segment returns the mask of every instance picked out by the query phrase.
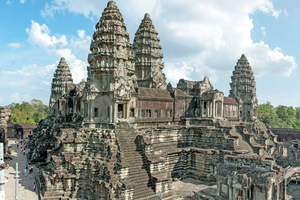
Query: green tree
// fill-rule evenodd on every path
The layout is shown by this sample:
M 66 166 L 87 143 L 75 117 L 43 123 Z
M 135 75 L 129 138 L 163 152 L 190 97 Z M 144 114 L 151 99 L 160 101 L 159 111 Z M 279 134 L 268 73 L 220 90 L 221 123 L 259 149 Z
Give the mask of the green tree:
M 49 113 L 49 107 L 43 104 L 42 101 L 36 99 L 32 99 L 30 103 L 26 102 L 22 102 L 22 104 L 17 103 L 13 103 L 9 105 L 12 113 L 13 123 L 29 124 L 36 123 L 41 119 L 44 119 Z
M 20 122 L 20 121 L 16 114 L 14 113 L 11 114 L 11 119 L 14 124 L 19 124 Z

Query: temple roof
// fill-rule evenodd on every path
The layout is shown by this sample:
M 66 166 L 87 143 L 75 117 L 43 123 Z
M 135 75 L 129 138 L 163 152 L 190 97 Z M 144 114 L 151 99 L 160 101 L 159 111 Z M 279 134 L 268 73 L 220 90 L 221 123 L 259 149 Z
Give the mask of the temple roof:
M 163 55 L 161 52 L 162 48 L 159 43 L 160 39 L 157 36 L 158 34 L 153 24 L 149 14 L 146 13 L 137 31 L 136 31 L 133 45 L 133 49 L 135 54 L 135 61 L 136 75 L 138 79 L 138 83 L 139 87 L 150 87 L 160 89 L 166 89 L 167 85 L 165 75 L 162 71 L 164 65 L 162 62 Z
M 238 104 L 234 98 L 228 97 L 224 97 L 224 104 Z
M 140 97 L 158 98 L 160 98 L 173 99 L 170 92 L 167 90 L 163 90 L 151 88 L 140 87 L 139 90 Z
M 107 7 L 103 10 L 105 11 L 103 12 L 99 22 L 97 23 L 96 27 L 96 29 L 99 23 L 100 21 L 100 23 L 104 20 L 116 20 L 120 21 L 124 23 L 124 21 L 122 15 L 119 10 L 115 1 L 110 1 L 107 3 Z
M 62 82 L 66 82 L 73 83 L 72 75 L 69 67 L 64 57 L 61 58 L 54 75 L 53 82 L 53 83 L 58 81 Z

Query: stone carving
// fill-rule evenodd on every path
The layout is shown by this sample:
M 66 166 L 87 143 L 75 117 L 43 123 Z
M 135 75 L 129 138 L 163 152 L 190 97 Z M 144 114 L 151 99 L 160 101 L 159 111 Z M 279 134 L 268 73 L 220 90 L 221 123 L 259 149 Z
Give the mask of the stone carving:
M 54 77 L 52 81 L 52 86 L 50 98 L 49 105 L 51 113 L 58 112 L 59 109 L 58 104 L 58 99 L 62 98 L 63 95 L 69 93 L 75 86 L 73 83 L 72 75 L 69 67 L 64 57 L 62 57 L 59 63 L 55 72 Z
M 257 114 L 256 112 L 258 103 L 256 96 L 256 84 L 254 80 L 253 72 L 245 55 L 243 53 L 241 57 L 238 61 L 234 71 L 233 72 L 233 76 L 231 77 L 232 81 L 230 84 L 231 88 L 229 96 L 230 97 L 234 98 L 239 103 L 240 111 L 240 120 L 249 120 L 251 121 L 255 119 Z
M 135 55 L 135 62 L 136 74 L 138 81 L 139 87 L 146 87 L 160 89 L 166 89 L 167 87 L 165 75 L 162 71 L 164 67 L 164 63 L 162 63 L 163 54 L 161 52 L 161 47 L 159 44 L 160 39 L 157 36 L 158 34 L 153 24 L 149 14 L 146 13 L 135 35 L 133 46 L 134 51 Z
M 91 80 L 99 90 L 105 92 L 109 89 L 109 85 L 113 82 L 113 77 L 118 76 L 123 76 L 128 75 L 130 76 L 134 74 L 134 65 L 133 63 L 134 59 L 132 53 L 132 47 L 129 41 L 129 35 L 126 30 L 126 26 L 122 16 L 114 1 L 109 1 L 107 6 L 102 14 L 102 16 L 99 21 L 96 25 L 96 31 L 94 32 L 93 39 L 90 46 L 91 48 L 91 52 L 88 57 L 88 61 L 90 66 L 88 69 L 88 75 Z

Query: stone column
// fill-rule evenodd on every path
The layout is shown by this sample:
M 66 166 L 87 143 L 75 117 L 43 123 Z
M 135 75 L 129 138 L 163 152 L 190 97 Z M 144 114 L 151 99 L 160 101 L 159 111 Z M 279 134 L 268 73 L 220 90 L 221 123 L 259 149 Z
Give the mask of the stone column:
M 210 101 L 206 101 L 206 117 L 210 117 L 210 109 L 211 111 L 210 106 Z
M 118 104 L 116 103 L 115 102 L 113 108 L 114 106 L 114 118 L 113 122 L 116 123 L 117 121 L 117 116 L 118 112 L 117 114 L 117 108 Z
M 91 112 L 92 108 L 91 101 L 90 99 L 88 102 L 88 118 L 90 122 L 92 115 L 92 110 Z
M 283 198 L 281 198 L 285 200 L 286 198 L 286 191 L 287 185 L 287 181 L 286 178 L 283 182 Z
M 213 100 L 212 103 L 212 116 L 214 119 L 215 115 L 216 105 L 215 104 L 215 100 Z
M 109 105 L 109 122 L 112 123 L 112 105 Z
M 276 185 L 276 198 L 274 199 L 278 200 L 280 198 L 279 195 L 279 188 L 280 190 L 279 185 L 280 184 Z
M 201 117 L 204 117 L 204 103 L 205 102 L 201 101 Z
M 126 119 L 129 119 L 130 115 L 130 101 L 128 101 L 126 105 Z
M 76 110 L 77 104 L 75 100 L 71 100 L 73 101 L 73 106 L 72 110 L 73 112 L 71 113 L 75 114 L 76 112 Z
M 61 109 L 61 101 L 58 100 L 58 113 L 60 113 Z
M 223 106 L 223 103 L 225 102 L 221 101 L 221 116 L 223 119 L 223 113 L 224 115 L 223 108 L 224 110 Z
M 228 194 L 229 200 L 232 200 L 232 191 L 233 193 L 231 183 L 229 186 L 228 184 L 228 189 L 229 187 L 228 192 L 229 190 Z
M 222 183 L 221 185 L 219 178 L 217 181 L 217 196 L 220 196 L 221 192 Z
M 212 117 L 213 113 L 213 108 L 212 101 L 209 101 L 210 111 L 209 116 Z

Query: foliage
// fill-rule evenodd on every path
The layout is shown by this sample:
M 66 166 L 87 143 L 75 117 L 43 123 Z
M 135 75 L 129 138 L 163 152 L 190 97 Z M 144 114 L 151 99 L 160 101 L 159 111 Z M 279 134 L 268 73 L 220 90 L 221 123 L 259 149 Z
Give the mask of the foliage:
M 41 100 L 33 99 L 30 103 L 26 102 L 23 101 L 22 104 L 17 103 L 13 103 L 9 105 L 11 112 L 11 118 L 13 123 L 18 124 L 16 123 L 25 124 L 32 124 L 37 123 L 40 119 L 44 119 L 49 113 L 49 107 L 43 104 Z
M 260 104 L 258 107 L 258 118 L 268 126 L 272 126 L 274 128 L 283 128 L 300 129 L 300 107 L 293 108 L 291 105 L 290 107 L 286 106 L 280 105 L 277 107 L 272 106 L 270 102 L 268 102 L 264 104 Z

